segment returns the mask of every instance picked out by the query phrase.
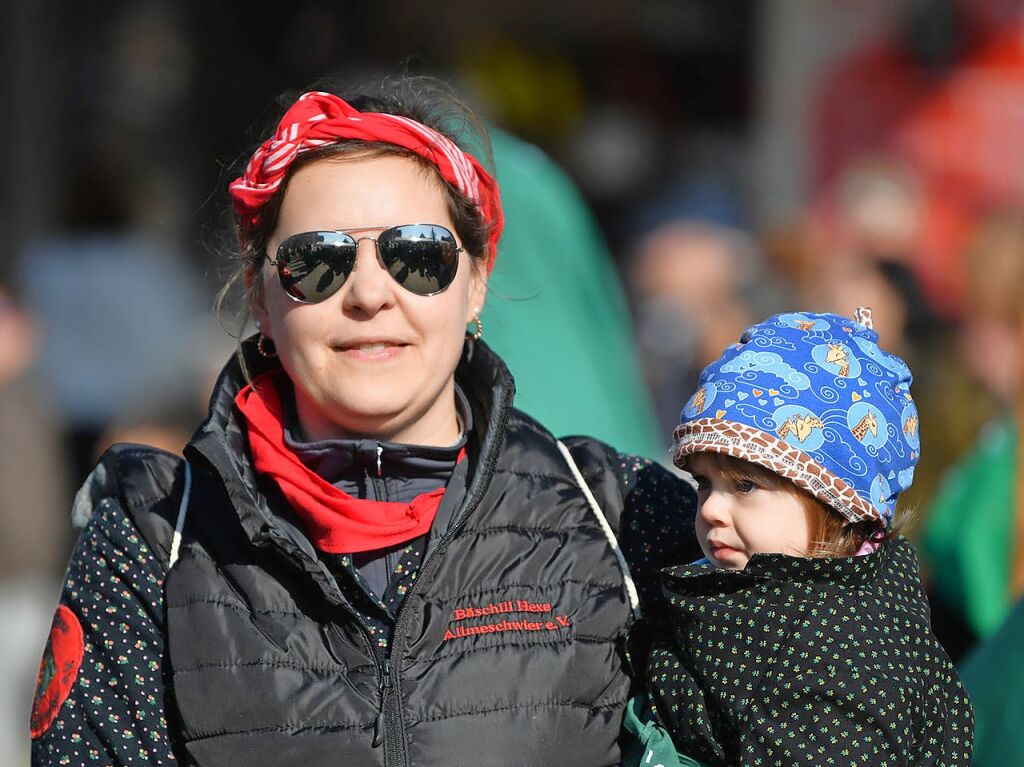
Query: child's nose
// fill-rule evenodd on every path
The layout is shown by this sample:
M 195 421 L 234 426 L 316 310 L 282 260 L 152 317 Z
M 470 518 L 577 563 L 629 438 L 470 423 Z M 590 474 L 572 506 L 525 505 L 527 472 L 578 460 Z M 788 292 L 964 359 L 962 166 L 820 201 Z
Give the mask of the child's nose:
M 727 505 L 726 500 L 721 493 L 711 492 L 706 497 L 700 506 L 698 513 L 704 520 L 707 524 L 715 526 L 725 524 L 728 520 Z

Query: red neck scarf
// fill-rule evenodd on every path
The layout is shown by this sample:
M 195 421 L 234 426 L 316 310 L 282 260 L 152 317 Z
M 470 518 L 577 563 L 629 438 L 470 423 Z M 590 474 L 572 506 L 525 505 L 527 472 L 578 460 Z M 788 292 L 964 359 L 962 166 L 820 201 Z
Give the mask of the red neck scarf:
M 234 402 L 246 423 L 250 450 L 256 471 L 273 479 L 300 518 L 305 531 L 316 548 L 327 553 L 354 553 L 377 550 L 405 543 L 428 532 L 432 525 L 445 491 L 443 487 L 420 495 L 408 503 L 376 501 L 355 498 L 332 485 L 307 467 L 287 446 L 284 441 L 283 412 L 276 385 L 279 371 L 271 371 L 256 378 L 251 385 L 242 388 Z

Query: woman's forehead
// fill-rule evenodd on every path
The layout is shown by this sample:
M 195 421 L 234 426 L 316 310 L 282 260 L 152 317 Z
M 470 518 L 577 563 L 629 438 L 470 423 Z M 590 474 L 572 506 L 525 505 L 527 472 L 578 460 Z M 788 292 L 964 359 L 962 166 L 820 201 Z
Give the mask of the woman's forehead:
M 312 229 L 340 229 L 360 227 L 389 226 L 404 223 L 429 223 L 450 224 L 447 202 L 439 180 L 417 161 L 407 157 L 387 155 L 383 156 L 356 155 L 352 157 L 327 158 L 313 162 L 301 168 L 290 178 L 280 211 L 279 223 L 297 231 Z

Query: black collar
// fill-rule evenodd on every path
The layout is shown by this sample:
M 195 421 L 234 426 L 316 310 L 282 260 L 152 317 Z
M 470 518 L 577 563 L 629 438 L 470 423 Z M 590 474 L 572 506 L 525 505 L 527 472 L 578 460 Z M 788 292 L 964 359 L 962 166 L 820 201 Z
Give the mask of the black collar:
M 353 474 L 363 475 L 368 472 L 379 476 L 398 477 L 427 477 L 448 478 L 467 442 L 467 434 L 472 427 L 473 418 L 470 406 L 460 386 L 455 386 L 456 411 L 463 428 L 458 439 L 449 446 L 433 446 L 391 442 L 368 439 L 332 439 L 305 441 L 301 438 L 294 401 L 294 389 L 283 379 L 280 394 L 284 412 L 284 442 L 307 467 L 331 483 Z

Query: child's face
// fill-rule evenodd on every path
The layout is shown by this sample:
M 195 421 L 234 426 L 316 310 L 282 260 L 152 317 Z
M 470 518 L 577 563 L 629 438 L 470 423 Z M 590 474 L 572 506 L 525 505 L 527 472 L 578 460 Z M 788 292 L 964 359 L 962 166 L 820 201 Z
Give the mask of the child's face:
M 722 461 L 707 453 L 699 453 L 689 457 L 688 468 L 698 483 L 698 508 L 696 530 L 701 548 L 709 560 L 720 568 L 743 570 L 753 553 L 777 553 L 806 557 L 810 532 L 810 526 L 805 506 L 794 489 L 786 489 L 786 481 L 758 468 L 733 459 L 735 464 L 751 468 L 738 477 L 736 471 L 724 471 Z

